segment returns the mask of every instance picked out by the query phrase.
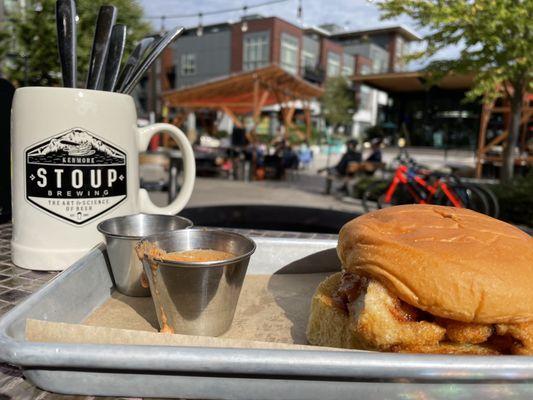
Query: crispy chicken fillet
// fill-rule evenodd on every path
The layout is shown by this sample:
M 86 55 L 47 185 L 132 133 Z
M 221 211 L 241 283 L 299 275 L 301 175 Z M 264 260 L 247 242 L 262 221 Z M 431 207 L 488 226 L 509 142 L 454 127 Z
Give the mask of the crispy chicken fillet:
M 533 354 L 533 323 L 507 325 L 503 324 L 491 325 L 468 323 L 435 317 L 409 305 L 390 293 L 384 286 L 374 279 L 361 277 L 344 272 L 338 292 L 333 297 L 333 304 L 350 314 L 350 326 L 362 348 L 370 350 L 451 354 Z

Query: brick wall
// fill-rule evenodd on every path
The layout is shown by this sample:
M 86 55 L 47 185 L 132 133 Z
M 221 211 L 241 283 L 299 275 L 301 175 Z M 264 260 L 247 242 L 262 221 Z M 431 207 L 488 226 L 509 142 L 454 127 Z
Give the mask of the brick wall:
M 167 78 L 167 74 L 173 72 L 174 66 L 174 58 L 173 51 L 171 47 L 167 47 L 163 52 L 161 56 L 161 72 L 160 77 L 162 90 L 167 90 L 172 89 L 170 82 Z
M 337 54 L 340 56 L 341 62 L 340 68 L 342 69 L 342 61 L 344 50 L 341 45 L 330 40 L 322 37 L 321 43 L 319 64 L 321 68 L 325 71 L 327 71 L 327 58 L 328 52 L 332 52 Z
M 270 31 L 270 61 L 275 63 L 275 54 L 273 51 L 274 45 L 273 47 L 274 40 L 273 36 L 275 21 L 275 17 L 247 21 L 248 27 L 247 32 L 242 32 L 241 28 L 242 22 L 235 23 L 231 27 L 231 73 L 242 72 L 243 52 L 243 34 L 264 31 Z

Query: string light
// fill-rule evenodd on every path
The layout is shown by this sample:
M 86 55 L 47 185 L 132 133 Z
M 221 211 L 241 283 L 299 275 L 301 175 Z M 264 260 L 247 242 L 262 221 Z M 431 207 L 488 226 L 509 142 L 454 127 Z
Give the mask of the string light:
M 247 5 L 243 7 L 243 12 L 241 30 L 243 32 L 247 32 L 248 30 L 248 24 L 246 20 Z
M 179 14 L 171 15 L 173 14 L 158 15 L 154 15 L 144 16 L 145 19 L 178 19 L 197 18 L 199 13 L 195 13 L 193 14 Z M 234 12 L 242 11 L 243 7 L 235 7 L 233 8 L 221 9 L 210 11 L 201 12 L 203 16 L 207 16 L 224 14 Z M 288 2 L 290 0 L 270 0 L 259 3 L 245 6 L 247 10 L 255 8 L 263 7 L 269 5 Z
M 197 33 L 197 36 L 200 37 L 203 35 L 203 23 L 202 19 L 203 15 L 202 13 L 199 13 L 198 16 L 199 21 L 196 33 Z
M 350 20 L 346 20 L 344 23 L 343 29 L 346 31 L 350 30 L 349 29 L 350 24 Z

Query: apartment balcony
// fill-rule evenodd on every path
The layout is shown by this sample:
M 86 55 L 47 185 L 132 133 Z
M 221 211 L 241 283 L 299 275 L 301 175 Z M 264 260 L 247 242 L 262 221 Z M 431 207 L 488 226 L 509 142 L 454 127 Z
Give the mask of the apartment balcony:
M 306 80 L 310 82 L 315 84 L 319 84 L 319 85 L 323 83 L 326 75 L 325 72 L 322 68 L 318 67 L 304 67 L 302 73 L 302 77 Z

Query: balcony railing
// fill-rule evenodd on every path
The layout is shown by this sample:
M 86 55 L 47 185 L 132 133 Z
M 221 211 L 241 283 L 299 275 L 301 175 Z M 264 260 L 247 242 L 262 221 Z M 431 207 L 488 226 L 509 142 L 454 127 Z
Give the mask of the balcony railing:
M 307 66 L 303 68 L 303 70 L 302 77 L 306 80 L 313 83 L 320 84 L 324 82 L 325 78 L 325 72 L 322 68 L 318 67 L 309 67 Z

